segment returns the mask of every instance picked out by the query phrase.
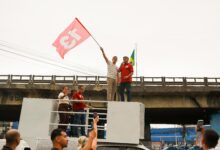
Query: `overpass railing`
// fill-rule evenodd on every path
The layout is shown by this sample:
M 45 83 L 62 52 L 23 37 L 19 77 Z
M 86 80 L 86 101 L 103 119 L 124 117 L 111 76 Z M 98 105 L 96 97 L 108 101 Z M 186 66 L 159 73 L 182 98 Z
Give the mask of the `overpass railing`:
M 53 84 L 57 85 L 61 84 L 72 85 L 80 85 L 78 84 L 85 85 L 106 85 L 107 83 L 106 81 L 107 77 L 105 76 L 69 76 L 49 75 L 0 75 L 0 84 Z M 135 86 L 220 86 L 220 77 L 217 78 L 213 77 L 210 78 L 206 77 L 133 77 L 133 80 L 132 85 Z

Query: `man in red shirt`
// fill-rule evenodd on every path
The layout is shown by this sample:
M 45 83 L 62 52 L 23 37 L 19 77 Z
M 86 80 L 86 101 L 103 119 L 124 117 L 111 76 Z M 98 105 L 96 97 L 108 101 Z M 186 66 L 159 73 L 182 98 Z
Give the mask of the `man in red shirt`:
M 120 67 L 119 70 L 120 73 L 121 71 L 121 78 L 119 90 L 120 95 L 121 99 L 121 101 L 125 101 L 124 98 L 125 89 L 126 89 L 127 99 L 127 101 L 131 101 L 131 86 L 133 71 L 133 66 L 128 62 L 129 60 L 130 59 L 126 56 L 123 57 L 123 62 Z
M 84 90 L 84 87 L 81 85 L 78 86 L 78 91 L 74 93 L 74 95 L 72 97 L 73 100 L 80 100 L 83 102 L 73 102 L 72 108 L 74 112 L 81 112 L 79 113 L 85 112 L 85 108 L 87 108 L 87 106 L 84 101 L 83 103 L 84 98 L 83 94 Z M 74 114 L 73 121 L 71 121 L 75 124 L 85 125 L 86 118 L 86 114 Z M 85 127 L 81 127 L 73 126 L 75 127 L 71 127 L 72 133 L 73 131 L 73 136 L 77 136 L 76 137 L 87 135 L 85 133 Z M 80 128 L 80 132 L 79 130 Z

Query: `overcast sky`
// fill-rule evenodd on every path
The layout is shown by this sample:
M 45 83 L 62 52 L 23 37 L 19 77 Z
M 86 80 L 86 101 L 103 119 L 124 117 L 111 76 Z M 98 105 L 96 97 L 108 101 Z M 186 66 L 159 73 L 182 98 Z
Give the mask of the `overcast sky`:
M 110 58 L 116 54 L 119 58 L 118 66 L 120 64 L 124 55 L 130 56 L 137 42 L 138 76 L 194 76 L 198 77 L 209 76 L 219 77 L 220 71 L 220 0 L 0 0 L 0 63 L 1 65 L 0 74 L 56 74 L 71 75 L 75 74 L 94 75 L 106 75 L 106 65 L 98 47 L 94 41 L 90 38 L 78 46 L 67 53 L 64 60 L 59 56 L 52 44 L 60 33 L 77 17 L 95 37 L 105 50 L 108 57 Z

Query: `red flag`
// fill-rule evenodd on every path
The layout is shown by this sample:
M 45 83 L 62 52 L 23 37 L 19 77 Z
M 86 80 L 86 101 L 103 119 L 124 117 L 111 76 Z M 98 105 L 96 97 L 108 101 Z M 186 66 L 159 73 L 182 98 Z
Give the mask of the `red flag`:
M 60 34 L 53 44 L 57 49 L 57 51 L 60 55 L 63 59 L 64 57 L 64 55 L 70 50 L 78 45 L 85 40 L 91 35 L 87 30 L 76 17 L 75 20 Z

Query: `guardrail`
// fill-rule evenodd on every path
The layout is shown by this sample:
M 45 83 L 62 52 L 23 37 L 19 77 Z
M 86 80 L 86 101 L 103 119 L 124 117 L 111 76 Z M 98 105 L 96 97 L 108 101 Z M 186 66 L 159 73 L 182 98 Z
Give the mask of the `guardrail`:
M 54 120 L 48 124 L 51 126 L 57 128 L 58 125 L 69 127 L 71 128 L 72 132 L 74 129 L 70 127 L 72 127 L 75 127 L 75 131 L 76 130 L 80 130 L 77 128 L 81 127 L 84 127 L 84 129 L 79 129 L 81 130 L 85 130 L 86 135 L 90 129 L 91 131 L 92 127 L 92 123 L 94 115 L 94 111 L 99 117 L 99 122 L 97 126 L 97 131 L 104 131 L 103 133 L 103 137 L 101 138 L 104 138 L 104 135 L 107 130 L 105 126 L 106 124 L 107 126 L 107 117 L 108 105 L 108 101 L 89 100 L 83 100 L 84 104 L 85 103 L 91 105 L 88 107 L 83 110 L 85 111 L 73 111 L 75 110 L 59 111 L 55 106 L 54 108 L 51 112 L 52 116 L 56 118 L 57 118 L 55 122 Z M 71 121 L 69 119 L 69 123 L 58 123 L 59 118 L 60 120 L 59 114 L 68 114 L 69 118 L 72 114 Z M 81 123 L 77 124 L 76 122 L 74 123 L 75 118 L 74 120 L 72 117 L 76 117 L 77 113 L 79 115 L 84 115 L 85 119 L 85 123 L 83 124 Z M 75 103 L 81 103 L 82 101 L 82 100 L 65 100 L 69 102 L 70 106 Z M 97 103 L 105 105 L 104 107 L 94 107 L 94 105 L 91 106 L 92 103 Z M 59 99 L 54 99 L 52 100 L 56 100 L 57 108 L 59 105 Z
M 107 76 L 71 76 L 43 75 L 0 75 L 0 84 L 56 84 L 54 85 L 64 84 L 69 85 L 67 84 L 76 85 L 80 85 L 78 84 L 85 85 L 105 85 L 107 84 L 106 80 Z M 203 77 L 133 77 L 132 87 L 133 86 L 220 86 L 220 77 L 216 78 L 212 77 L 213 78 Z

